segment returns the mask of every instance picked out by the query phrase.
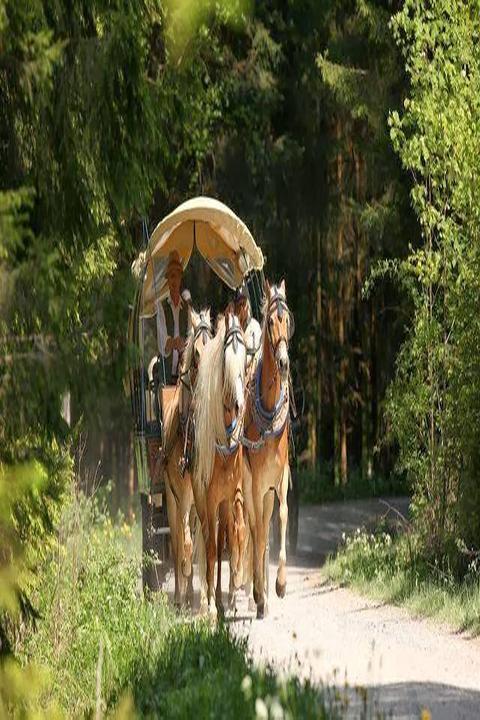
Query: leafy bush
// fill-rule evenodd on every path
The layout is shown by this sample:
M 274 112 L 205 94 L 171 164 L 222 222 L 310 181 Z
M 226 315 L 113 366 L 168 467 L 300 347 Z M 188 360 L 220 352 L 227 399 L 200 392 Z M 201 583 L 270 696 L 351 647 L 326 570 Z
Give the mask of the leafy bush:
M 459 583 L 453 570 L 446 561 L 442 563 L 437 559 L 425 557 L 423 537 L 411 532 L 395 535 L 381 528 L 374 532 L 358 529 L 354 535 L 346 537 L 336 556 L 328 560 L 325 570 L 328 576 L 333 580 L 351 585 L 368 594 L 387 602 L 405 605 L 415 612 L 441 619 L 462 630 L 469 630 L 475 634 L 480 634 L 480 584 L 477 558 L 472 559 L 463 581 Z
M 99 501 L 78 494 L 72 496 L 61 522 L 58 545 L 42 568 L 41 580 L 34 598 L 40 614 L 36 632 L 31 629 L 21 650 L 24 663 L 34 662 L 47 670 L 49 679 L 48 687 L 43 689 L 40 706 L 45 709 L 56 704 L 70 717 L 97 711 L 179 718 L 197 715 L 201 717 L 341 717 L 346 701 L 342 694 L 301 682 L 296 678 L 280 680 L 271 668 L 257 669 L 248 655 L 245 641 L 234 638 L 226 625 L 211 626 L 205 621 L 176 615 L 162 595 L 147 603 L 141 593 L 138 535 L 126 522 L 113 523 Z

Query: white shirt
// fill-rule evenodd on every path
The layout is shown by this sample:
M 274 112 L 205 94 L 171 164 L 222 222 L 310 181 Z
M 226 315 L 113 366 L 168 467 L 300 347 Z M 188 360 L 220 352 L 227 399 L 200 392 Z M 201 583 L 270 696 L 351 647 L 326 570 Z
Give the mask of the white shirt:
M 255 318 L 251 317 L 245 331 L 245 335 L 247 350 L 251 351 L 255 351 L 255 356 L 249 355 L 247 360 L 248 366 L 255 360 L 259 354 L 261 345 L 262 333 L 261 326 Z
M 166 358 L 172 353 L 172 375 L 177 375 L 179 355 L 177 350 L 167 352 L 165 346 L 168 338 L 165 315 L 162 303 L 159 299 L 156 303 L 157 312 L 156 316 L 157 326 L 157 340 L 159 352 Z M 174 324 L 174 337 L 180 336 L 179 323 L 179 314 L 184 302 L 181 296 L 177 305 L 174 304 L 170 296 L 166 300 L 172 309 Z M 187 332 L 187 336 L 191 328 L 191 313 L 188 311 Z

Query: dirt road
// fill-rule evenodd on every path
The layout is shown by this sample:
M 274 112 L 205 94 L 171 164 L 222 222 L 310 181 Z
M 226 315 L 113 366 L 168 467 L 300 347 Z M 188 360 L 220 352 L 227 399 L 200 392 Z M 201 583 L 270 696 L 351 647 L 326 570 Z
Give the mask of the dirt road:
M 245 598 L 240 599 L 236 618 L 230 618 L 235 631 L 247 637 L 252 654 L 258 662 L 271 661 L 282 671 L 293 671 L 321 682 L 343 685 L 346 678 L 350 686 L 361 685 L 368 688 L 370 709 L 377 707 L 390 716 L 396 718 L 419 718 L 422 708 L 429 708 L 432 719 L 451 720 L 463 718 L 480 718 L 480 641 L 461 637 L 428 621 L 411 618 L 405 611 L 369 601 L 345 589 L 340 589 L 327 583 L 321 573 L 321 565 L 326 554 L 335 547 L 344 531 L 348 532 L 384 513 L 385 507 L 377 501 L 357 501 L 353 503 L 335 504 L 300 509 L 298 555 L 289 562 L 287 596 L 281 601 L 271 591 L 268 617 L 262 621 L 254 620 Z M 352 690 L 351 717 L 360 717 L 360 700 Z M 390 501 L 404 513 L 408 510 L 406 500 Z M 275 585 L 275 566 L 271 564 L 271 590 Z

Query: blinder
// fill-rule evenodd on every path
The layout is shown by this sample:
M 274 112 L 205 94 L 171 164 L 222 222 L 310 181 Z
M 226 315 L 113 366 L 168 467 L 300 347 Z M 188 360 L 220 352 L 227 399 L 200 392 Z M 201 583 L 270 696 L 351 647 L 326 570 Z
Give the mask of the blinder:
M 231 344 L 236 355 L 239 345 L 246 346 L 243 332 L 237 318 L 234 315 L 234 323 L 230 326 L 226 332 L 224 340 L 224 353 Z
M 282 321 L 284 314 L 287 316 L 287 338 L 289 342 L 293 336 L 295 329 L 294 317 L 288 306 L 284 297 L 279 291 L 277 287 L 274 287 L 274 293 L 269 302 L 267 314 L 267 327 L 271 343 L 273 347 L 273 340 L 271 334 L 271 329 L 268 322 L 276 311 L 280 321 Z
M 203 345 L 206 345 L 208 340 L 213 338 L 213 334 L 210 326 L 205 320 L 201 320 L 197 326 L 195 330 L 193 339 L 193 343 L 195 343 L 201 334 L 203 342 Z

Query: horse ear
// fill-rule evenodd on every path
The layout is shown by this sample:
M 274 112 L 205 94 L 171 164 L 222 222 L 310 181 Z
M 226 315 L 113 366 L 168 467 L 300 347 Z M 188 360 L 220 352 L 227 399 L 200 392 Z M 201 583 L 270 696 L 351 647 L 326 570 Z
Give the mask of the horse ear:
M 270 297 L 270 284 L 268 279 L 265 279 L 265 293 L 268 298 Z
M 193 307 L 190 308 L 191 314 L 192 325 L 197 326 L 200 321 L 200 315 L 195 311 Z
M 286 297 L 286 290 L 285 283 L 285 279 L 282 279 L 280 285 L 279 284 L 279 289 L 283 296 Z

